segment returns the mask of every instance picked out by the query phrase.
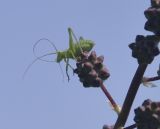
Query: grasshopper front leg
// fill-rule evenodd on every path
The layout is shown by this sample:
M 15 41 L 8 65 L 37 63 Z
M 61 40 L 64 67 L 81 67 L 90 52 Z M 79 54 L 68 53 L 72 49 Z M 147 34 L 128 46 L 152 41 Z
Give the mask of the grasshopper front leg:
M 76 58 L 73 53 L 72 51 L 68 51 L 65 53 L 65 57 L 64 60 L 66 64 L 66 74 L 69 82 L 70 78 L 68 72 L 68 68 L 70 67 L 74 72 L 74 68 L 69 64 L 69 60 L 68 55 L 72 55 L 72 58 L 76 60 Z
M 68 72 L 69 60 L 69 58 L 67 58 L 66 63 L 66 74 L 69 82 L 70 78 Z

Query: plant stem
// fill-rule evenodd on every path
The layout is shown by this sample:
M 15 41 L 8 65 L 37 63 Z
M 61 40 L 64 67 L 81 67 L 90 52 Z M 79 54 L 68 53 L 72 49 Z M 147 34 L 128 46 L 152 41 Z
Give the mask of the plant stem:
M 134 100 L 139 87 L 141 83 L 142 78 L 146 69 L 148 65 L 149 64 L 139 64 L 139 65 L 135 74 L 133 78 L 128 91 L 125 99 L 123 105 L 122 109 L 115 124 L 114 129 L 118 129 L 120 127 L 124 127 L 125 124 L 127 120 L 130 110 Z
M 153 77 L 147 78 L 147 82 L 160 80 L 160 76 L 157 76 Z
M 109 100 L 113 107 L 116 107 L 118 105 L 116 103 L 108 91 L 105 87 L 103 83 L 102 82 L 100 86 L 102 90 L 106 96 Z

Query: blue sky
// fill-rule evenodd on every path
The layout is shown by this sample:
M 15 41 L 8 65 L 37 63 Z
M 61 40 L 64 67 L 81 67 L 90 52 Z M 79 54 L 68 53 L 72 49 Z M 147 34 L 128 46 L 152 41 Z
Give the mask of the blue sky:
M 33 44 L 39 39 L 44 37 L 53 41 L 59 50 L 65 50 L 68 46 L 68 35 L 67 28 L 71 26 L 77 36 L 83 36 L 84 38 L 93 40 L 96 44 L 94 48 L 98 55 L 105 55 L 105 60 L 104 62 L 110 72 L 111 76 L 105 83 L 106 87 L 110 92 L 115 100 L 120 105 L 122 105 L 124 99 L 129 85 L 137 67 L 138 66 L 136 60 L 131 57 L 131 51 L 128 47 L 128 44 L 134 41 L 137 34 L 147 35 L 151 33 L 144 30 L 144 24 L 146 20 L 143 14 L 144 10 L 149 7 L 151 1 L 128 0 L 118 1 L 100 0 L 102 1 L 94 0 L 66 0 L 68 1 L 60 0 L 0 0 L 0 14 L 1 18 L 0 23 L 0 57 L 1 61 L 0 70 L 0 129 L 86 129 L 101 129 L 104 124 L 113 124 L 116 120 L 117 116 L 108 105 L 107 100 L 99 88 L 83 88 L 76 75 L 72 76 L 72 71 L 70 70 L 71 81 L 68 84 L 66 76 L 64 82 L 59 67 L 56 63 L 48 63 L 39 61 L 34 64 L 28 72 L 24 80 L 22 80 L 23 73 L 30 62 L 35 59 L 35 58 L 32 52 Z M 133 123 L 133 118 L 134 114 L 133 109 L 140 105 L 145 99 L 149 98 L 153 100 L 159 100 L 159 87 L 150 89 L 142 86 L 138 92 L 128 120 L 127 125 Z M 41 55 L 47 53 L 55 51 L 47 42 L 43 42 L 43 44 L 38 45 L 37 54 Z M 159 57 L 156 57 L 153 63 L 148 68 L 145 74 L 147 76 L 155 76 L 159 62 Z M 62 63 L 63 70 L 65 70 L 65 64 Z M 54 61 L 55 56 L 49 58 Z M 74 61 L 70 63 L 74 66 Z M 156 82 L 157 86 L 160 82 Z

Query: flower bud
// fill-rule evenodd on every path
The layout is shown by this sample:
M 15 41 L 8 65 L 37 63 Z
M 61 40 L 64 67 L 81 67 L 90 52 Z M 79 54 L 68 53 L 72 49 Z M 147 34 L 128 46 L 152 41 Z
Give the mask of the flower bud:
M 94 69 L 96 69 L 98 71 L 102 69 L 103 65 L 102 63 L 96 61 L 94 64 Z
M 89 62 L 85 62 L 87 63 L 84 63 L 83 70 L 83 72 L 88 73 L 93 69 L 93 65 Z
M 100 56 L 98 57 L 97 58 L 97 62 L 102 63 L 103 63 L 104 59 L 104 56 Z
M 148 99 L 144 101 L 142 105 L 142 106 L 146 106 L 151 105 L 152 101 L 149 99 Z
M 94 62 L 96 59 L 97 58 L 96 53 L 95 51 L 92 51 L 89 57 L 88 56 L 89 61 Z
M 94 78 L 98 77 L 98 75 L 96 71 L 95 70 L 91 70 L 89 73 L 89 76 L 93 78 L 94 80 Z
M 110 75 L 108 71 L 108 69 L 104 68 L 102 69 L 101 69 L 98 76 L 103 80 L 106 80 Z
M 151 5 L 152 7 L 159 8 L 160 6 L 160 0 L 151 0 Z

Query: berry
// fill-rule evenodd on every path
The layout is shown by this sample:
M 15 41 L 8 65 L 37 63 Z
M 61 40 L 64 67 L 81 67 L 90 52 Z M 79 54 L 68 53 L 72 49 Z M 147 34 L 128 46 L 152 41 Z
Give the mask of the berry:
M 83 67 L 83 71 L 86 73 L 88 73 L 93 69 L 93 65 L 89 62 L 85 62 Z
M 99 73 L 99 77 L 103 80 L 106 80 L 110 75 L 107 69 L 106 68 L 102 68 L 104 69 L 101 69 Z
M 94 78 L 98 77 L 98 74 L 97 73 L 93 68 L 92 71 L 90 71 L 88 75 L 90 76 L 88 77 Z

